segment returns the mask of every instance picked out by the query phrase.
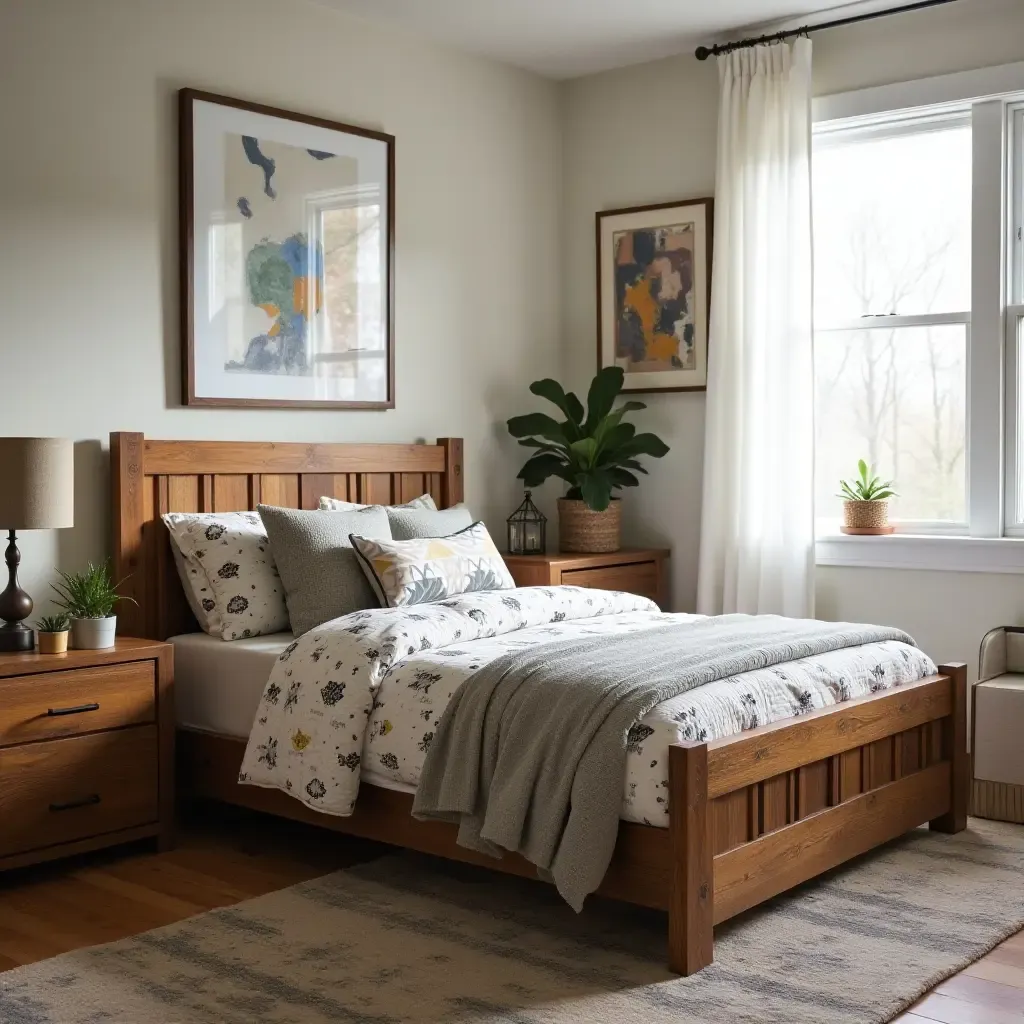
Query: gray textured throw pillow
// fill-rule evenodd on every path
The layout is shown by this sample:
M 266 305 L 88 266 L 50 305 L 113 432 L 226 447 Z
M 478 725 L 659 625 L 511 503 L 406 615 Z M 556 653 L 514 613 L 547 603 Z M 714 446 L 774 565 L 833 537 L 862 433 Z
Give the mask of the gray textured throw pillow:
M 470 512 L 463 503 L 443 510 L 432 510 L 424 508 L 409 508 L 387 507 L 387 515 L 390 523 L 391 535 L 394 540 L 405 540 L 446 537 L 458 532 L 472 525 L 474 521 Z
M 379 603 L 358 563 L 349 538 L 352 534 L 383 540 L 392 539 L 387 514 L 383 507 L 375 506 L 349 511 L 310 511 L 260 505 L 259 510 L 285 592 L 287 607 L 293 633 L 301 635 L 327 621 L 357 610 L 378 607 Z

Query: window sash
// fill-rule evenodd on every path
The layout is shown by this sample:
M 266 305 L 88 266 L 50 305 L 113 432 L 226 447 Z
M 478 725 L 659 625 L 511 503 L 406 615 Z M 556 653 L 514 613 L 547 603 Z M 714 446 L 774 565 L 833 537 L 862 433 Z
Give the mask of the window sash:
M 866 317 L 862 321 L 838 328 L 815 328 L 815 339 L 820 335 L 856 331 L 896 329 L 900 327 L 916 327 L 954 324 L 963 325 L 967 375 L 965 396 L 965 505 L 970 515 L 971 501 L 970 430 L 970 378 L 971 322 L 969 313 L 951 314 Z M 889 521 L 897 534 L 932 536 L 966 536 L 969 532 L 969 522 L 965 520 L 925 520 L 901 518 Z M 834 536 L 839 533 L 840 519 L 815 514 L 816 533 L 817 537 Z

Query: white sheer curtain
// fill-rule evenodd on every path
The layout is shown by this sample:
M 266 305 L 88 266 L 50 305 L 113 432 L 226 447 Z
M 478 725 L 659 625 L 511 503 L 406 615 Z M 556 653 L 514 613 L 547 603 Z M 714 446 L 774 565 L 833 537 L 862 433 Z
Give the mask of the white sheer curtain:
M 792 47 L 783 44 L 738 50 L 719 58 L 720 100 L 702 519 L 697 610 L 711 615 L 725 612 L 774 613 L 798 617 L 814 615 L 812 276 L 810 166 L 811 102 L 811 43 L 799 38 Z

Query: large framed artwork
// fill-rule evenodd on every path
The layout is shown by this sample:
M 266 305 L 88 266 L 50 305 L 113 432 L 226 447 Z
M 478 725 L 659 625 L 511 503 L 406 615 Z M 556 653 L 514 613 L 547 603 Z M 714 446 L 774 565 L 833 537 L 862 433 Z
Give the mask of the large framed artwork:
M 394 408 L 394 137 L 387 134 L 185 88 L 179 92 L 183 399 L 186 405 L 380 409 Z
M 599 212 L 596 216 L 598 333 L 598 366 L 620 365 L 625 373 L 624 390 L 638 392 L 706 390 L 707 381 L 708 335 L 711 278 L 713 199 L 705 198 L 675 203 L 666 203 Z

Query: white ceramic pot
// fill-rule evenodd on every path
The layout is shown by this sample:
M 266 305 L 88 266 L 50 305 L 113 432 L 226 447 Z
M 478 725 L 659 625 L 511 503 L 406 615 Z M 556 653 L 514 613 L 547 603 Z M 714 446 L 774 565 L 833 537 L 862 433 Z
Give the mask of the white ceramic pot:
M 105 618 L 76 618 L 72 620 L 72 644 L 75 649 L 94 650 L 104 649 L 113 647 L 115 643 L 116 614 Z

